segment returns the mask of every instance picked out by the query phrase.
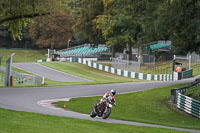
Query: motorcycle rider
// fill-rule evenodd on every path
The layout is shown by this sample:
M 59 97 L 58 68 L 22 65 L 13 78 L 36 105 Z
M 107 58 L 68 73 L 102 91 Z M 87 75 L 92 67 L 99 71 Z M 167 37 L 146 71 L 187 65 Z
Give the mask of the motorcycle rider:
M 115 106 L 116 106 L 116 101 L 115 103 L 116 98 L 115 93 L 116 95 L 116 90 L 113 90 L 112 88 L 112 90 L 105 93 L 103 97 L 99 102 L 96 107 L 99 107 L 97 106 L 101 105 L 102 102 L 106 100 L 112 101 Z
M 105 93 L 103 97 L 103 100 L 107 100 L 108 99 L 112 101 L 113 99 L 115 102 L 116 96 L 115 98 L 116 90 L 111 89 L 113 90 L 110 91 Z M 116 103 L 113 104 L 116 105 Z

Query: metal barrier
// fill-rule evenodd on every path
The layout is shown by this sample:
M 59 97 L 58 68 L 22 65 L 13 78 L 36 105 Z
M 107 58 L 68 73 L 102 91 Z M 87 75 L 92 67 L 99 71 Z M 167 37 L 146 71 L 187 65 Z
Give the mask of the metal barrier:
M 193 99 L 180 93 L 178 93 L 177 96 L 177 107 L 182 110 L 196 117 L 200 118 L 200 101 Z
M 30 75 L 26 74 L 13 71 L 11 73 L 13 79 L 12 80 L 13 83 L 11 83 L 15 86 L 19 86 L 32 85 L 40 85 L 44 84 L 44 79 L 43 77 L 33 76 L 35 75 Z M 5 67 L 1 67 L 0 70 L 1 71 L 5 73 L 6 69 Z
M 97 63 L 92 61 L 88 61 L 87 58 L 78 58 L 78 63 L 80 63 L 96 69 L 97 69 L 107 72 L 114 74 L 120 75 L 126 77 L 137 79 L 146 80 L 152 80 L 165 81 L 178 80 L 178 74 L 175 72 L 174 72 L 171 74 L 164 74 L 158 75 L 146 74 L 142 73 L 134 72 L 129 71 L 116 68 L 113 67 L 100 64 Z
M 183 79 L 192 77 L 193 73 L 193 69 L 188 70 L 182 72 L 182 77 Z
M 184 87 L 180 88 L 176 88 L 171 90 L 171 99 L 173 103 L 177 105 L 177 109 L 178 108 L 196 117 L 200 118 L 200 101 L 196 100 L 184 95 L 185 92 L 191 87 L 199 86 L 200 84 L 200 78 L 197 78 L 196 80 L 192 82 L 188 85 Z

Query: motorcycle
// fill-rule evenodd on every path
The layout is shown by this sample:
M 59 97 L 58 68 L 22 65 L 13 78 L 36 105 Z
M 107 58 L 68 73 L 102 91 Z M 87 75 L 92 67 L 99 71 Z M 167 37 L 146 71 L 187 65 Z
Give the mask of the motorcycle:
M 97 117 L 102 117 L 104 119 L 108 118 L 111 113 L 111 111 L 112 105 L 116 106 L 116 98 L 113 98 L 109 97 L 105 99 L 101 99 L 98 103 L 99 104 L 94 104 L 90 113 L 90 117 L 95 118 L 93 117 L 99 116 Z

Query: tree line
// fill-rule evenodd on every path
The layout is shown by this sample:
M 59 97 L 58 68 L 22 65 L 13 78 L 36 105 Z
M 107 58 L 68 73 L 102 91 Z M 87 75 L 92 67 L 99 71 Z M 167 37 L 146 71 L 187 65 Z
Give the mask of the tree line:
M 11 32 L 14 39 L 21 39 L 21 32 L 23 29 L 28 27 L 29 31 L 29 35 L 35 43 L 42 47 L 48 47 L 55 48 L 63 45 L 67 45 L 68 40 L 73 40 L 73 43 L 81 44 L 85 42 L 94 44 L 103 43 L 107 45 L 112 46 L 113 50 L 118 47 L 122 46 L 126 47 L 131 55 L 132 51 L 131 50 L 133 46 L 139 48 L 139 54 L 142 54 L 145 44 L 159 40 L 171 40 L 177 51 L 182 54 L 191 51 L 200 52 L 200 0 L 42 0 L 0 0 L 1 5 L 0 8 L 0 24 L 8 27 L 8 30 Z

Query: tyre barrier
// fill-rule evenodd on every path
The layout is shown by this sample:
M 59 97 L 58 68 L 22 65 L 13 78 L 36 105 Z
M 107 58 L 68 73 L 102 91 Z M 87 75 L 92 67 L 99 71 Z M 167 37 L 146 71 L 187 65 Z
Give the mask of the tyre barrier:
M 184 95 L 185 92 L 191 87 L 196 87 L 200 85 L 200 78 L 198 78 L 193 82 L 192 82 L 188 85 L 184 87 L 180 88 L 176 88 L 171 90 L 171 99 L 174 104 L 176 104 L 177 108 L 178 108 L 183 111 L 184 111 L 189 114 L 198 118 L 200 118 L 200 101 L 194 99 L 190 97 Z

